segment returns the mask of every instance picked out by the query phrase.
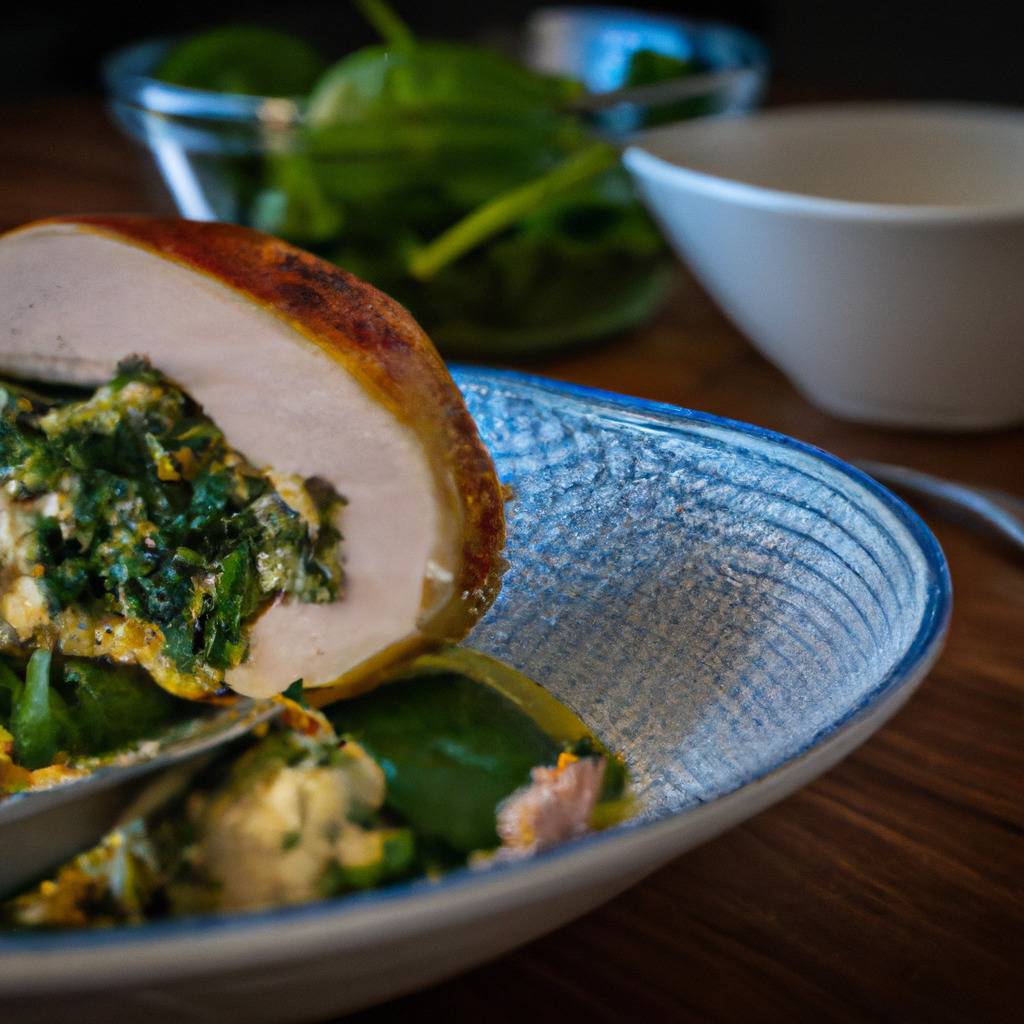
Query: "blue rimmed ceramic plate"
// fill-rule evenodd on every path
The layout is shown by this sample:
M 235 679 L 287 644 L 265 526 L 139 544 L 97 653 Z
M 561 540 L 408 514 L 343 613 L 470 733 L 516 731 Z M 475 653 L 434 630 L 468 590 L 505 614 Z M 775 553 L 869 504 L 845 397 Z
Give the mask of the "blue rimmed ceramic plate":
M 548 686 L 629 759 L 642 808 L 634 821 L 521 864 L 481 873 L 465 872 L 324 904 L 220 919 L 204 918 L 102 933 L 0 937 L 0 1000 L 5 1020 L 135 1019 L 270 1022 L 324 1018 L 413 989 L 499 954 L 594 907 L 680 853 L 764 808 L 826 770 L 873 732 L 905 701 L 938 655 L 950 616 L 950 583 L 942 552 L 926 527 L 903 503 L 864 475 L 823 452 L 767 431 L 697 413 L 506 373 L 467 369 L 456 376 L 514 499 L 510 506 L 509 571 L 500 599 L 472 637 L 472 645 L 505 659 Z

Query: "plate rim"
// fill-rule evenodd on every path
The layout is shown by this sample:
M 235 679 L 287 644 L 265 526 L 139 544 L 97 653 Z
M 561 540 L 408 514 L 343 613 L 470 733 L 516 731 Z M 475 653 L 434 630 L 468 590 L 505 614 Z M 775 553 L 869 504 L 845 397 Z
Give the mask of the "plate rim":
M 841 760 L 895 713 L 923 680 L 943 649 L 952 610 L 952 587 L 946 558 L 932 531 L 906 503 L 867 474 L 825 450 L 770 429 L 705 412 L 521 372 L 457 365 L 451 367 L 456 383 L 464 385 L 507 382 L 596 405 L 722 428 L 810 456 L 869 492 L 897 519 L 922 553 L 927 574 L 925 604 L 916 633 L 900 659 L 854 707 L 822 729 L 799 750 L 725 793 L 658 819 L 638 822 L 586 837 L 493 871 L 461 869 L 434 883 L 420 879 L 387 888 L 304 905 L 222 916 L 208 915 L 100 931 L 0 934 L 0 996 L 75 990 L 86 991 L 125 981 L 163 981 L 255 966 L 259 959 L 273 961 L 286 948 L 288 960 L 308 952 L 359 946 L 443 927 L 478 914 L 481 895 L 485 897 L 489 914 L 522 902 L 525 892 L 537 899 L 563 888 L 567 863 L 574 861 L 581 888 L 603 871 L 613 878 L 631 848 L 646 852 L 647 870 L 749 817 L 798 789 Z M 711 826 L 690 845 L 683 840 L 706 825 Z M 62 970 L 53 973 L 53 959 L 60 956 Z

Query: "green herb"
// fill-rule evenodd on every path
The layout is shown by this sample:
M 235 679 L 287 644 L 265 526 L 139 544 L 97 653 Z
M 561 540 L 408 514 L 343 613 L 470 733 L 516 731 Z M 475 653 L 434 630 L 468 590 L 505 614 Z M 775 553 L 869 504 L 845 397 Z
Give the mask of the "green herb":
M 73 757 L 104 755 L 155 735 L 185 715 L 188 705 L 154 686 L 146 673 L 139 669 L 79 659 L 68 660 L 60 671 L 54 667 L 48 650 L 36 650 L 23 667 L 14 667 L 6 660 L 0 660 L 0 724 L 9 728 L 14 740 L 14 762 L 31 770 L 51 765 L 59 751 Z
M 24 681 L 15 673 L 5 659 L 0 658 L 0 726 L 8 723 L 14 706 L 15 706 Z
M 307 706 L 302 678 L 294 680 L 282 693 L 281 696 L 298 704 L 303 707 Z
M 340 537 L 333 521 L 342 499 L 323 481 L 298 482 L 318 518 L 312 525 L 280 497 L 269 479 L 230 447 L 220 431 L 193 400 L 143 360 L 122 362 L 114 379 L 86 399 L 31 403 L 14 386 L 0 385 L 0 482 L 16 484 L 15 500 L 27 502 L 55 493 L 71 513 L 63 518 L 38 514 L 30 551 L 42 571 L 38 581 L 53 617 L 73 604 L 91 614 L 115 614 L 161 628 L 165 651 L 183 673 L 202 665 L 225 670 L 246 657 L 246 623 L 277 594 L 290 594 L 302 601 L 322 603 L 336 599 L 342 575 L 337 550 Z
M 145 672 L 136 668 L 106 665 L 84 659 L 72 659 L 65 664 L 63 685 L 59 688 L 78 737 L 66 737 L 64 748 L 75 754 L 94 755 L 118 749 L 154 735 L 188 711 L 188 705 L 174 698 L 153 684 Z
M 305 42 L 289 34 L 257 26 L 238 25 L 219 28 L 191 38 L 173 48 L 157 68 L 157 77 L 172 84 L 203 90 L 265 96 L 297 96 L 307 93 L 323 69 L 324 61 L 320 54 Z

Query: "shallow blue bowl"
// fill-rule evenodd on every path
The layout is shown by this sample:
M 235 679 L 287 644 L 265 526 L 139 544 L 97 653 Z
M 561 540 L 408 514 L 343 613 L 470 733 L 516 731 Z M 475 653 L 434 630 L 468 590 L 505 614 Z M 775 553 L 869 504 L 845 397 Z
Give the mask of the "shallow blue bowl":
M 0 995 L 8 1020 L 124 1018 L 277 1021 L 323 1018 L 415 988 L 499 954 L 595 906 L 683 851 L 762 809 L 827 769 L 867 737 L 905 701 L 939 653 L 950 613 L 950 583 L 942 551 L 921 520 L 887 490 L 830 455 L 769 431 L 675 408 L 495 371 L 462 369 L 456 375 L 505 481 L 515 489 L 509 509 L 509 572 L 499 600 L 471 639 L 473 645 L 505 659 L 551 688 L 629 760 L 641 806 L 634 821 L 520 864 L 486 872 L 460 871 L 437 883 L 421 882 L 314 906 L 225 918 L 204 918 L 101 933 L 0 938 Z

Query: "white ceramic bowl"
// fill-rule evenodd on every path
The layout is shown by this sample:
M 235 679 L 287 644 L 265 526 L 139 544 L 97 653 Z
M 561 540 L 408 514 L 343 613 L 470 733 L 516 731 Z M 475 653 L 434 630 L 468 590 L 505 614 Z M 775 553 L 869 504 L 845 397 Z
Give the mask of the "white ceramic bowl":
M 626 152 L 625 161 L 642 195 L 678 252 L 741 330 L 815 403 L 838 416 L 879 424 L 934 429 L 987 429 L 1024 421 L 1024 112 L 964 105 L 876 104 L 799 107 L 746 117 L 691 122 L 651 131 Z

